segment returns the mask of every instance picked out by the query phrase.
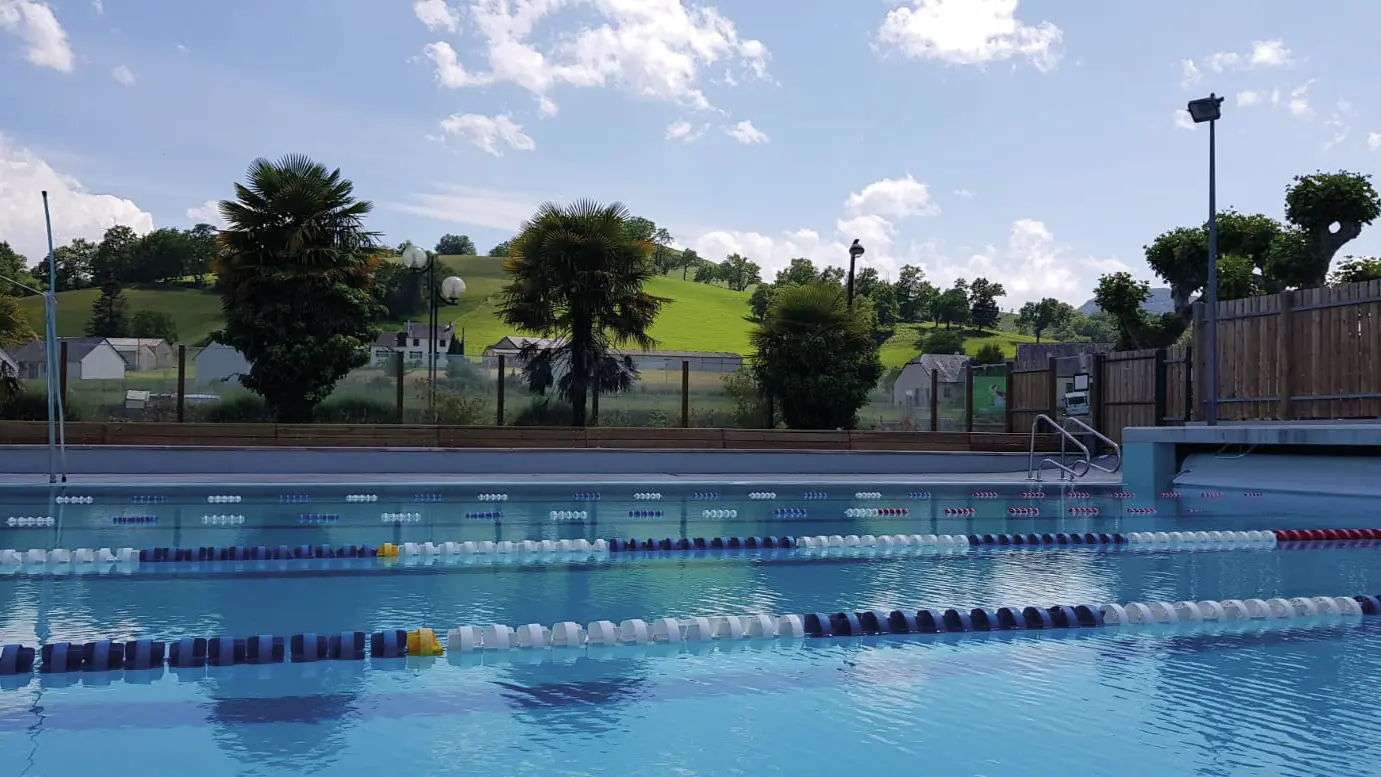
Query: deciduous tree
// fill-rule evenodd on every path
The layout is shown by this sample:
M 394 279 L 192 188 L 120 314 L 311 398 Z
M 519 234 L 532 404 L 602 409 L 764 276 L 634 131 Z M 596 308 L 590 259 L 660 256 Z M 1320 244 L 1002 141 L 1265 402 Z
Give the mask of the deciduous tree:
M 1077 312 L 1072 306 L 1053 298 L 1048 297 L 1039 301 L 1027 302 L 1018 312 L 1017 325 L 1020 330 L 1034 336 L 1038 344 L 1047 330 L 1061 326 L 1070 321 Z
M 468 256 L 477 254 L 474 242 L 466 235 L 457 235 L 448 233 L 441 237 L 435 247 L 435 253 L 439 255 L 463 255 Z

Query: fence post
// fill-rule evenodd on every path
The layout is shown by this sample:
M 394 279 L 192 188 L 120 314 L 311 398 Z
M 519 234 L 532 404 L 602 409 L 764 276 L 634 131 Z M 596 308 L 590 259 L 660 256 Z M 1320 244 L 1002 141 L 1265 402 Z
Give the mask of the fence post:
M 186 393 L 185 389 L 186 369 L 186 344 L 178 344 L 177 389 L 176 419 L 179 424 L 185 421 L 185 405 Z
M 68 343 L 65 339 L 60 341 L 58 372 L 59 370 L 59 392 L 64 410 L 65 412 L 68 405 Z M 124 397 L 121 397 L 120 406 L 124 408 Z
M 1004 362 L 1005 395 L 1004 408 L 1004 424 L 1005 432 L 1011 434 L 1014 430 L 1014 411 L 1013 407 L 1014 389 L 1013 384 L 1014 360 L 1009 359 Z
M 1185 419 L 1181 424 L 1187 424 L 1195 419 L 1195 346 L 1191 344 L 1185 346 Z
M 964 388 L 965 398 L 965 431 L 971 434 L 974 430 L 974 399 L 973 395 L 974 377 L 974 371 L 973 364 L 971 361 L 966 363 Z
M 938 369 L 933 368 L 930 372 L 930 432 L 937 432 L 939 429 L 939 421 L 938 417 L 939 401 L 939 382 Z
M 596 381 L 591 392 L 591 401 L 589 426 L 599 426 L 599 398 L 600 394 L 598 385 Z
M 396 368 L 396 423 L 400 424 L 404 423 L 404 403 L 405 381 L 405 370 L 404 355 L 401 350 L 396 352 L 394 361 Z
M 688 360 L 683 360 L 681 366 L 681 428 L 689 428 L 690 424 L 689 395 L 689 379 L 690 373 Z
M 1291 376 L 1292 359 L 1293 355 L 1291 345 L 1293 330 L 1292 323 L 1295 293 L 1291 290 L 1280 295 L 1279 310 L 1277 321 L 1277 375 L 1278 397 L 1276 416 L 1278 420 L 1290 420 L 1292 416 L 1291 399 L 1293 392 Z
M 1051 355 L 1047 361 L 1047 375 L 1048 413 L 1051 419 L 1057 419 L 1059 407 L 1057 364 L 1057 359 Z
M 501 426 L 505 425 L 506 360 L 505 355 L 499 355 L 497 363 L 498 372 L 496 404 L 496 425 Z
M 1167 363 L 1168 353 L 1166 348 L 1156 350 L 1154 368 L 1155 372 L 1154 383 L 1154 411 L 1155 415 L 1154 426 L 1161 426 L 1165 425 L 1168 410 L 1167 406 L 1168 390 L 1168 367 Z
M 775 428 L 775 405 L 772 393 L 767 393 L 764 397 L 765 418 L 763 428 L 771 430 Z

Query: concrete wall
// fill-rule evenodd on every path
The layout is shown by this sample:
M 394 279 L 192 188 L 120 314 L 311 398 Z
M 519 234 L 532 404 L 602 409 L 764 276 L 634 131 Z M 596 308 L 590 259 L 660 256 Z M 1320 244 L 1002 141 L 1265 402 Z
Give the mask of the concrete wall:
M 310 448 L 199 448 L 120 446 L 68 447 L 68 472 L 73 475 L 96 474 L 151 476 L 201 474 L 360 474 L 569 475 L 592 474 L 606 475 L 817 474 L 863 474 L 917 475 L 1026 472 L 1027 453 L 927 453 L 836 451 L 733 451 L 590 449 L 552 450 L 477 450 Z M 47 446 L 0 446 L 0 458 L 7 474 L 45 474 L 49 471 Z

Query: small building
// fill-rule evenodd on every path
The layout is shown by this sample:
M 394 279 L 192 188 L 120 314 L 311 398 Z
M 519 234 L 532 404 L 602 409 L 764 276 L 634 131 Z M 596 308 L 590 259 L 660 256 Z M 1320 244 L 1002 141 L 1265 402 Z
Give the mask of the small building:
M 735 372 L 743 366 L 743 355 L 730 352 L 707 352 L 662 350 L 640 351 L 615 349 L 612 354 L 630 357 L 639 372 L 681 371 L 683 362 L 688 363 L 690 371 L 726 373 Z M 557 348 L 564 342 L 558 339 L 515 336 L 506 337 L 483 350 L 482 355 L 485 367 L 496 368 L 499 355 L 505 357 L 508 366 L 519 366 L 517 357 L 522 348 L 530 343 L 541 349 Z
M 19 372 L 18 364 L 15 360 L 4 348 L 0 348 L 0 370 L 10 375 L 18 376 Z
M 384 367 L 393 363 L 398 353 L 402 353 L 406 364 L 425 364 L 430 340 L 435 342 L 438 366 L 445 366 L 446 357 L 454 339 L 454 324 L 440 325 L 429 338 L 429 325 L 422 323 L 407 322 L 401 331 L 381 333 L 371 347 L 371 364 L 377 367 Z
M 166 341 L 160 338 L 106 338 L 112 347 L 125 359 L 128 369 L 140 372 L 168 369 L 176 366 L 176 357 L 172 346 Z
M 1050 358 L 1078 361 L 1074 357 L 1111 352 L 1113 348 L 1111 344 L 1103 343 L 1021 343 L 1016 345 L 1015 370 L 1024 371 L 1042 370 L 1047 369 Z
M 971 359 L 968 355 L 924 354 L 909 361 L 902 369 L 893 385 L 893 404 L 901 408 L 929 408 L 931 401 L 932 374 L 935 374 L 939 390 L 939 402 L 964 402 L 963 394 L 965 387 L 965 370 Z
M 66 344 L 67 380 L 124 380 L 126 371 L 126 362 L 105 338 L 59 338 L 59 348 Z M 48 362 L 45 343 L 42 339 L 35 338 L 27 341 L 13 353 L 13 358 L 17 364 L 19 377 L 23 379 L 41 379 L 48 375 Z
M 250 365 L 244 356 L 238 350 L 220 343 L 210 343 L 198 352 L 194 360 L 194 384 L 198 386 L 213 386 L 224 384 L 240 385 L 240 376 L 249 373 Z

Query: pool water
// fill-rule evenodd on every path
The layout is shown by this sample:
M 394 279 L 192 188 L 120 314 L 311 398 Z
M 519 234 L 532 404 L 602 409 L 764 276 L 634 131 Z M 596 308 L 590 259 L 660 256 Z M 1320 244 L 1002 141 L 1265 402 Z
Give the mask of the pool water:
M 446 657 L 0 677 L 0 773 L 82 776 L 185 764 L 199 775 L 377 774 L 422 770 L 434 774 L 653 774 L 822 773 L 861 763 L 874 770 L 959 775 L 1169 774 L 1377 774 L 1381 704 L 1357 688 L 1381 669 L 1381 618 L 984 634 L 771 640 L 450 655 Z M 769 550 L 408 563 L 383 559 L 148 565 L 96 574 L 55 574 L 0 567 L 0 644 L 365 631 L 711 615 L 1345 595 L 1381 592 L 1381 547 L 1351 543 L 1276 548 L 1150 549 L 1093 547 L 972 549 L 930 553 L 863 550 L 821 554 Z M 1377 526 L 1365 505 L 1339 502 L 1310 515 L 1269 495 L 1203 494 L 1142 498 L 1108 488 L 1046 486 L 1040 498 L 1023 486 L 858 486 L 860 497 L 798 486 L 649 487 L 602 487 L 598 501 L 556 488 L 509 488 L 506 499 L 480 499 L 474 490 L 372 491 L 377 501 L 345 501 L 342 489 L 239 489 L 240 502 L 206 503 L 206 489 L 85 490 L 92 503 L 56 503 L 49 493 L 13 491 L 0 496 L 0 518 L 53 518 L 53 525 L 0 525 L 0 548 L 330 544 L 521 539 L 1094 531 L 1108 532 Z M 907 509 L 907 515 L 857 517 L 853 510 Z M 1008 515 L 1013 508 L 1040 510 L 1040 516 Z M 585 510 L 586 519 L 551 517 Z

